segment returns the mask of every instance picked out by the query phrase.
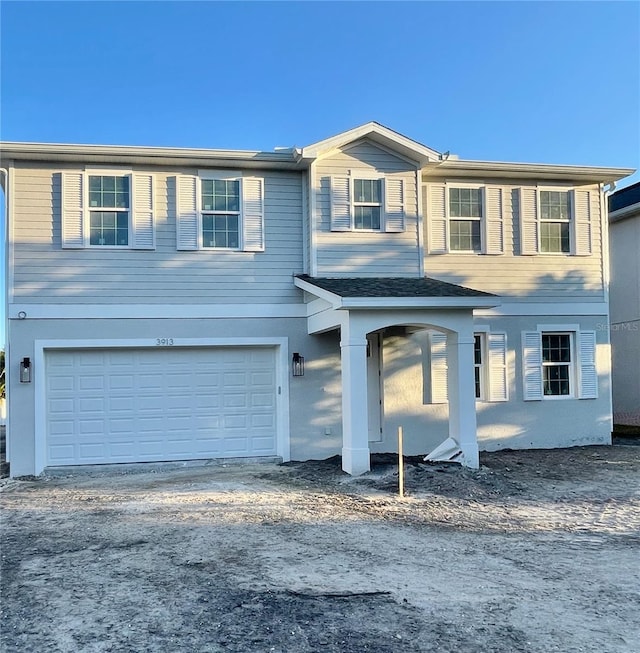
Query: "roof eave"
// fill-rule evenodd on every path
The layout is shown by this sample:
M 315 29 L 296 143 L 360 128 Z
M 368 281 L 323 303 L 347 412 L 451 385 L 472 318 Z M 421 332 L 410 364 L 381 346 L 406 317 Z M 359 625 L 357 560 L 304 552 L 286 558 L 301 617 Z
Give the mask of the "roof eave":
M 461 160 L 457 159 L 427 164 L 422 169 L 422 179 L 450 175 L 458 177 L 495 177 L 503 179 L 534 179 L 553 180 L 590 183 L 610 183 L 624 178 L 634 173 L 635 169 L 586 166 L 522 163 Z
M 609 212 L 609 222 L 612 223 L 618 222 L 635 216 L 640 216 L 640 201 L 631 205 Z

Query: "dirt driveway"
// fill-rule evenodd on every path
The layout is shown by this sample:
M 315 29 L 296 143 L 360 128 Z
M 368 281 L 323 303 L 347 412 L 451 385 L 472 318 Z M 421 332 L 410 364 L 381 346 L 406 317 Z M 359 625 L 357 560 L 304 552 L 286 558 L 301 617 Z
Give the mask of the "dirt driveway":
M 172 471 L 70 477 L 33 481 L 2 481 L 2 629 L 0 649 L 9 653 L 54 652 L 362 652 L 551 653 L 638 653 L 640 649 L 640 446 L 482 454 L 479 472 L 412 459 L 407 466 L 408 499 L 401 501 L 395 496 L 397 467 L 381 456 L 372 473 L 354 480 L 341 473 L 337 462 L 191 468 Z

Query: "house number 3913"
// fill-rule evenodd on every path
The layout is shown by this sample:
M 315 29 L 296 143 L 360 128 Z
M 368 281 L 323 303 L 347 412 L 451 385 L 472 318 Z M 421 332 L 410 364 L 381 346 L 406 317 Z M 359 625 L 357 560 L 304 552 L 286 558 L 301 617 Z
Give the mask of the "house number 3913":
M 156 341 L 156 346 L 170 346 L 174 345 L 174 339 L 172 338 L 157 338 Z

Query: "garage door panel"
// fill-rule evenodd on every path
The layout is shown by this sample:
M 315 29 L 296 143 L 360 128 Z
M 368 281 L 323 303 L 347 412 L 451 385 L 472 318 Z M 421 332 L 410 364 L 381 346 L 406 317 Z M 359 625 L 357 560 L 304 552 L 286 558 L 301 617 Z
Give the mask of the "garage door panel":
M 48 465 L 172 460 L 221 456 L 275 455 L 276 451 L 276 421 L 275 348 L 223 348 L 189 349 L 177 348 L 157 350 L 88 350 L 47 352 L 46 363 Z

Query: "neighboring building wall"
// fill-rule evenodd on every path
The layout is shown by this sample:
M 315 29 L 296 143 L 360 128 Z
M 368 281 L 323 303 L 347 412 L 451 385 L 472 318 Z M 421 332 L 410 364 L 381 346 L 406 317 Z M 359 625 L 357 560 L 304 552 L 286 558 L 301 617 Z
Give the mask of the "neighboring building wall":
M 300 293 L 292 284 L 292 274 L 302 272 L 303 241 L 301 220 L 302 206 L 301 175 L 297 173 L 256 171 L 265 181 L 265 252 L 222 251 L 218 250 L 176 251 L 175 188 L 172 177 L 177 174 L 197 174 L 196 170 L 181 169 L 156 171 L 147 168 L 143 171 L 155 174 L 155 203 L 156 249 L 145 251 L 129 249 L 61 249 L 61 171 L 82 168 L 27 166 L 15 168 L 12 229 L 13 249 L 13 301 L 23 304 L 237 304 L 276 304 L 300 302 Z
M 611 278 L 610 299 L 610 311 L 612 354 L 612 377 L 614 422 L 618 424 L 640 425 L 640 203 L 637 209 L 619 219 L 615 218 L 615 208 L 621 209 L 620 202 L 625 196 L 633 192 L 633 186 L 620 192 L 619 201 L 610 208 L 614 209 L 610 225 Z M 636 184 L 636 194 L 640 199 L 640 185 Z M 612 204 L 617 194 L 611 196 Z M 632 203 L 631 197 L 627 205 Z
M 482 254 L 449 252 L 442 254 L 430 253 L 429 222 L 432 218 L 429 199 L 429 185 L 448 181 L 430 178 L 423 186 L 423 203 L 425 215 L 425 274 L 441 280 L 500 295 L 504 302 L 531 301 L 542 302 L 546 301 L 557 302 L 559 298 L 584 302 L 605 302 L 601 235 L 600 189 L 596 186 L 579 187 L 590 192 L 591 237 L 592 253 L 587 256 L 556 254 L 524 255 L 520 253 L 520 233 L 519 188 L 537 189 L 535 182 L 524 182 L 518 185 L 492 180 L 488 186 L 502 188 L 504 245 L 502 254 Z M 465 180 L 449 180 L 452 186 L 465 187 Z
M 317 253 L 317 276 L 343 277 L 348 276 L 420 276 L 420 265 L 418 243 L 418 201 L 416 188 L 417 170 L 415 165 L 367 141 L 360 142 L 320 159 L 315 166 L 315 194 Z M 405 200 L 405 230 L 399 233 L 355 231 L 331 231 L 331 180 L 333 176 L 343 177 L 366 176 L 368 172 L 373 175 L 382 174 L 386 176 L 404 180 Z

